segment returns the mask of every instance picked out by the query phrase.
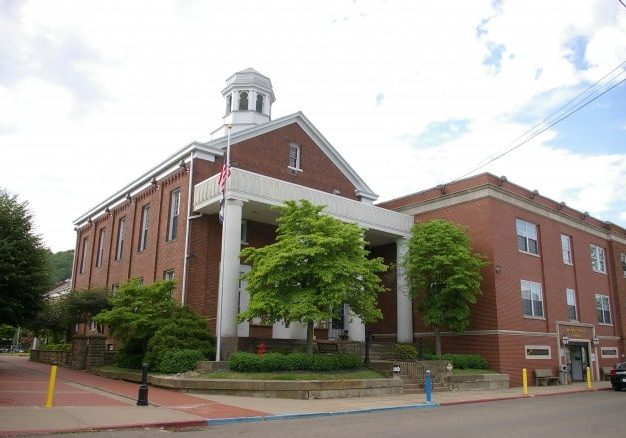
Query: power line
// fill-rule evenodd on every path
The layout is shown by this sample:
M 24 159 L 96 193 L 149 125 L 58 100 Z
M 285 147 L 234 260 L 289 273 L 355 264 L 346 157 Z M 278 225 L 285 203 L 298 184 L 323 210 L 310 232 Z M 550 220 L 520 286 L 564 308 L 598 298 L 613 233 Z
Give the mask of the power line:
M 504 149 L 495 153 L 478 163 L 478 165 L 462 175 L 453 180 L 455 181 L 465 177 L 524 145 L 537 136 L 588 105 L 614 88 L 626 81 L 626 77 L 619 79 L 626 71 L 623 67 L 626 66 L 626 60 L 617 66 L 597 81 L 560 108 L 526 131 L 515 139 Z M 620 70 L 615 77 L 611 77 L 617 70 Z M 613 83 L 616 79 L 619 82 Z

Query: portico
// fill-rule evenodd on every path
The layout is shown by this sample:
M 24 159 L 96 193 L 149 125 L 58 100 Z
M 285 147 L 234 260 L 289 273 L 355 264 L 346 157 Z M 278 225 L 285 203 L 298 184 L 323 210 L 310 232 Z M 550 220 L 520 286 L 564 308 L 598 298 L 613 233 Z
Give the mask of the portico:
M 316 205 L 325 205 L 324 212 L 343 221 L 356 223 L 365 229 L 365 238 L 371 247 L 395 243 L 400 257 L 405 251 L 404 241 L 409 235 L 413 220 L 411 216 L 377 207 L 369 203 L 350 199 L 237 168 L 232 168 L 226 184 L 225 206 L 223 227 L 221 272 L 219 284 L 221 295 L 217 318 L 225 351 L 229 350 L 229 340 L 246 334 L 246 323 L 237 324 L 236 317 L 239 307 L 248 303 L 244 291 L 240 291 L 239 279 L 242 268 L 239 258 L 239 252 L 243 241 L 242 232 L 246 233 L 246 220 L 274 225 L 278 212 L 271 207 L 282 205 L 284 201 L 305 199 Z M 402 269 L 398 269 L 397 305 L 398 342 L 412 342 L 412 307 Z M 215 214 L 219 211 L 220 197 L 218 182 L 219 174 L 195 185 L 193 209 L 196 213 Z M 291 324 L 288 328 L 282 324 L 275 324 L 271 331 L 274 338 L 302 339 L 306 337 L 305 327 L 300 324 Z M 348 317 L 345 326 L 351 340 L 365 341 L 365 328 L 363 323 L 353 315 Z

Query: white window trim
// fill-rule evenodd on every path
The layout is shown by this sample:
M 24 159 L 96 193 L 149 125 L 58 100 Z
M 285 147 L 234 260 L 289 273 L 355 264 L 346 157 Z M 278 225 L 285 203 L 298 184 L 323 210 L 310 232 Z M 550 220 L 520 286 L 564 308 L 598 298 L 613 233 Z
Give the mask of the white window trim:
M 175 270 L 173 269 L 168 269 L 164 271 L 163 272 L 163 279 L 166 280 L 174 280 L 175 278 Z M 167 278 L 167 277 L 170 272 L 171 274 L 171 278 Z
M 180 188 L 176 188 L 170 192 L 170 200 L 168 224 L 167 235 L 167 240 L 168 242 L 176 239 L 178 234 L 178 228 L 179 222 L 180 221 L 176 220 L 176 230 L 174 233 L 173 226 L 175 218 L 178 218 L 180 214 L 181 192 Z M 175 197 L 178 199 L 176 203 L 173 202 Z
M 568 319 L 571 321 L 579 321 L 578 306 L 577 307 L 576 296 L 576 292 L 574 289 L 570 288 L 566 288 L 566 302 L 568 314 Z M 576 315 L 576 319 L 573 319 L 569 318 L 569 305 L 570 307 L 569 298 L 569 294 L 570 290 L 572 292 L 574 301 L 573 306 L 575 310 Z
M 241 245 L 248 245 L 247 236 L 247 228 L 248 230 L 247 224 L 248 224 L 247 220 L 242 220 L 241 223 Z
M 604 358 L 618 358 L 619 356 L 619 348 L 617 347 L 601 347 L 601 357 Z M 604 352 L 608 350 L 611 350 L 615 352 L 614 354 L 607 354 Z
M 545 320 L 545 313 L 543 292 L 543 288 L 541 283 L 527 280 L 520 280 L 520 296 L 522 300 L 522 312 L 524 311 L 523 307 L 523 299 L 524 283 L 528 283 L 530 287 L 530 285 L 538 285 L 541 298 L 541 305 L 542 315 L 529 315 L 522 313 L 524 318 L 533 319 L 540 319 Z M 534 312 L 534 306 L 532 306 L 533 301 L 532 300 L 532 288 L 529 287 L 531 294 L 531 308 Z
M 548 360 L 552 358 L 551 353 L 551 347 L 548 345 L 525 345 L 524 347 L 525 357 L 526 359 L 535 360 Z M 530 355 L 528 354 L 528 350 L 534 350 L 536 349 L 547 350 L 549 354 L 545 355 Z
M 116 247 L 115 260 L 121 260 L 123 255 L 123 249 L 125 240 L 126 222 L 126 216 L 119 218 L 118 223 L 118 235 Z
M 538 225 L 523 219 L 516 218 L 515 228 L 516 234 L 516 245 L 520 253 L 522 253 L 539 257 L 540 256 L 539 237 Z M 530 248 L 529 241 L 532 240 L 536 242 L 537 252 L 527 251 L 519 248 L 518 237 L 522 237 L 526 239 L 526 244 L 527 248 Z M 526 229 L 529 224 L 534 227 L 536 239 L 531 239 L 528 235 L 528 233 Z M 518 234 L 518 223 L 520 222 L 524 223 L 524 234 Z
M 626 254 L 624 253 L 620 253 L 620 261 L 623 272 L 623 277 L 626 278 Z
M 104 249 L 106 238 L 106 233 L 105 228 L 101 228 L 98 233 L 98 246 L 96 256 L 96 261 L 95 266 L 97 267 L 101 267 L 103 263 L 104 259 Z
M 591 258 L 592 270 L 597 273 L 607 274 L 606 259 L 606 253 L 603 247 L 597 246 L 599 245 L 590 244 L 591 254 Z M 597 264 L 601 265 L 596 269 Z M 594 263 L 594 260 L 597 260 L 597 263 Z M 599 256 L 601 252 L 601 257 Z
M 301 172 L 302 172 L 301 165 L 301 147 L 299 144 L 293 143 L 289 143 L 288 166 L 288 168 L 294 171 Z M 296 159 L 295 166 L 292 166 L 291 163 L 292 158 L 291 154 L 292 150 L 296 150 Z
M 150 213 L 150 208 L 149 204 L 147 204 L 143 206 L 142 205 L 141 216 L 140 235 L 138 252 L 142 252 L 147 250 Z
M 572 241 L 571 236 L 565 234 L 561 234 L 561 241 L 562 249 L 563 263 L 567 265 L 573 266 L 573 260 Z M 564 238 L 566 239 L 565 241 L 567 242 L 568 248 L 565 248 L 563 244 L 564 242 Z M 566 259 L 566 254 L 568 255 L 567 260 Z
M 609 317 L 611 322 L 610 323 L 598 321 L 598 325 L 609 326 L 613 326 L 613 315 L 612 315 L 610 299 L 608 295 L 600 294 L 595 294 L 596 313 L 596 317 L 597 319 L 598 302 L 598 298 L 603 297 L 601 298 L 606 298 L 606 302 L 608 306 L 608 311 Z

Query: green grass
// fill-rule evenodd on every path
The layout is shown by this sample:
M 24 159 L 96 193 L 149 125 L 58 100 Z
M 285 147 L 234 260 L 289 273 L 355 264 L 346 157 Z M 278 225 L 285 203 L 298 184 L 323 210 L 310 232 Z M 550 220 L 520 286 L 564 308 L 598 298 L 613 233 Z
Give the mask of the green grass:
M 315 372 L 295 371 L 273 372 L 262 372 L 246 373 L 230 371 L 220 371 L 200 373 L 198 377 L 213 379 L 253 380 L 287 380 L 291 381 L 306 380 L 343 380 L 384 378 L 381 374 L 372 370 L 361 369 L 359 370 L 352 370 L 328 372 Z
M 498 374 L 498 372 L 490 369 L 453 369 L 453 372 L 452 370 L 453 375 L 467 375 L 486 374 Z

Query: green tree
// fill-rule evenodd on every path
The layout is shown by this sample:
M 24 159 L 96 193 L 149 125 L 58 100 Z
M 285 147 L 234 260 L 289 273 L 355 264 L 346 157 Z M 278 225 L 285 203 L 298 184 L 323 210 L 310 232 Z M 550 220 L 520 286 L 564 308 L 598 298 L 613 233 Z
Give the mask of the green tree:
M 55 253 L 48 251 L 47 252 L 50 267 L 51 283 L 54 284 L 59 283 L 67 279 L 71 278 L 72 265 L 73 265 L 74 250 L 68 250 Z
M 470 304 L 474 304 L 481 291 L 481 268 L 487 264 L 483 256 L 472 252 L 470 238 L 464 229 L 460 226 L 445 220 L 432 220 L 424 223 L 416 223 L 412 228 L 407 253 L 402 262 L 406 270 L 411 295 L 417 309 L 421 312 L 425 325 L 433 328 L 436 335 L 436 354 L 441 354 L 441 340 L 440 331 L 442 327 L 446 327 L 457 333 L 462 333 L 469 323 L 470 311 Z
M 108 300 L 111 296 L 111 292 L 105 288 L 95 288 L 87 290 L 73 290 L 67 295 L 60 299 L 62 315 L 62 321 L 67 330 L 71 333 L 71 329 L 77 324 L 82 323 L 88 325 L 94 317 L 103 311 L 111 309 L 111 305 Z
M 125 346 L 124 351 L 128 354 L 134 354 L 143 357 L 150 339 L 159 328 L 170 320 L 175 309 L 179 306 L 171 296 L 176 284 L 172 281 L 157 281 L 148 285 L 143 285 L 135 279 L 121 286 L 117 293 L 109 299 L 110 309 L 97 314 L 93 319 L 100 324 L 108 325 L 112 335 L 120 339 Z
M 34 317 L 42 306 L 44 292 L 50 287 L 48 259 L 40 237 L 33 232 L 32 217 L 28 209 L 28 203 L 19 201 L 16 196 L 0 189 L 0 322 L 12 325 L 16 325 L 26 322 Z
M 245 248 L 241 253 L 242 259 L 251 264 L 251 270 L 243 275 L 250 298 L 248 308 L 237 317 L 241 321 L 259 317 L 269 323 L 282 320 L 287 324 L 298 322 L 307 324 L 307 351 L 312 352 L 314 323 L 330 320 L 345 303 L 350 306 L 351 311 L 367 323 L 382 318 L 382 313 L 377 306 L 378 295 L 385 291 L 378 273 L 384 272 L 387 268 L 380 258 L 368 258 L 369 252 L 365 247 L 363 230 L 355 224 L 343 222 L 321 213 L 323 206 L 315 206 L 304 199 L 299 204 L 288 200 L 280 209 L 275 243 L 259 248 Z

